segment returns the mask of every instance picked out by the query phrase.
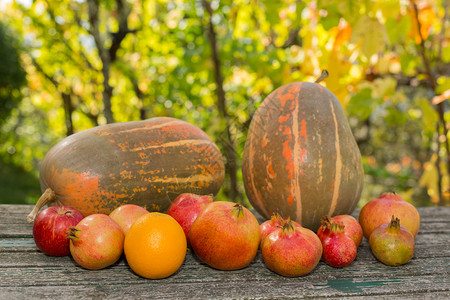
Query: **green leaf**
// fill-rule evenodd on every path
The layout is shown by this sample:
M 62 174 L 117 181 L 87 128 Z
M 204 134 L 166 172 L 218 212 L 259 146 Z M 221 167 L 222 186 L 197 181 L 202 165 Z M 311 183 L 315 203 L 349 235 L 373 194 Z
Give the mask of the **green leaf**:
M 416 68 L 418 64 L 417 59 L 419 58 L 418 57 L 409 53 L 408 53 L 405 52 L 401 54 L 400 59 L 400 63 L 402 71 L 405 75 L 411 74 L 411 75 L 416 73 Z
M 410 31 L 411 23 L 411 18 L 405 16 L 401 16 L 400 21 L 397 17 L 395 18 L 388 18 L 386 21 L 385 25 L 387 33 L 390 43 L 395 45 L 397 43 L 406 39 L 405 33 L 409 32 Z
M 362 120 L 367 120 L 370 116 L 375 107 L 381 102 L 381 98 L 372 98 L 372 89 L 367 87 L 362 89 L 358 93 L 351 97 L 348 109 L 349 114 L 356 115 Z
M 450 62 L 450 45 L 448 46 L 443 47 L 442 52 L 442 60 L 445 64 L 446 63 Z
M 446 76 L 443 76 L 439 78 L 438 77 L 437 82 L 438 85 L 436 89 L 436 94 L 440 95 L 446 91 L 450 89 L 450 77 Z
M 416 106 L 417 104 L 420 108 L 422 112 L 422 122 L 424 129 L 424 131 L 430 132 L 434 132 L 436 128 L 436 123 L 438 122 L 439 118 L 437 112 L 427 99 L 423 98 L 416 100 Z

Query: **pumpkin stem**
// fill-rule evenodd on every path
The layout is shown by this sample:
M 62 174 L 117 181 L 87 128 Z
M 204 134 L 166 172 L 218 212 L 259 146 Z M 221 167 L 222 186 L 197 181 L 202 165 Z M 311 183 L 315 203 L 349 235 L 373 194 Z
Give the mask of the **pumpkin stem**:
M 41 208 L 49 203 L 54 202 L 56 198 L 56 194 L 55 193 L 51 188 L 47 188 L 41 196 L 37 202 L 33 209 L 27 217 L 27 221 L 30 223 L 34 222 L 36 216 Z
M 325 69 L 323 69 L 320 76 L 316 79 L 315 83 L 319 83 L 323 80 L 329 76 L 329 74 L 327 70 Z

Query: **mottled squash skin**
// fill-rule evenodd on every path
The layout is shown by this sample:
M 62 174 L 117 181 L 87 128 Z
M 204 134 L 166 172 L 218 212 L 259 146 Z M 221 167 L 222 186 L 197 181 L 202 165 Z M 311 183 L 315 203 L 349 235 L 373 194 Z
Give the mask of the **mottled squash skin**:
M 332 216 L 352 213 L 360 197 L 363 185 L 363 171 L 360 153 L 349 126 L 343 109 L 336 97 L 326 88 L 316 83 L 296 82 L 280 87 L 268 96 L 255 113 L 250 126 L 245 147 L 242 167 L 245 190 L 250 201 L 256 210 L 269 220 L 273 212 L 278 212 L 285 218 L 289 217 L 315 232 L 318 228 L 322 217 L 326 215 Z
M 142 206 L 151 211 L 166 211 L 172 201 L 179 195 L 186 192 L 201 194 L 216 194 L 222 185 L 224 178 L 224 167 L 222 155 L 212 140 L 200 129 L 184 121 L 171 118 L 154 118 L 149 120 L 104 125 L 74 134 L 61 141 L 49 151 L 42 162 L 40 170 L 40 184 L 43 191 L 51 187 L 57 199 L 53 204 L 71 206 L 81 211 L 85 216 L 95 213 L 107 214 L 122 204 L 130 203 Z

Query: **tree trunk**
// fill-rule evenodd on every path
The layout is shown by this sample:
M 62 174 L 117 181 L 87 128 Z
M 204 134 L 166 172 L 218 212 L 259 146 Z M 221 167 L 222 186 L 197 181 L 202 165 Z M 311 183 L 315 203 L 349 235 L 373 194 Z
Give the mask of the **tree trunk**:
M 68 136 L 73 134 L 74 132 L 72 117 L 73 110 L 72 99 L 71 94 L 65 93 L 61 93 L 63 99 L 64 105 L 65 117 L 66 135 Z
M 88 0 L 88 10 L 90 26 L 91 26 L 90 31 L 93 36 L 97 49 L 99 55 L 102 62 L 103 85 L 103 89 L 102 96 L 103 94 L 104 113 L 107 123 L 113 123 L 114 120 L 111 108 L 111 104 L 112 88 L 109 84 L 110 72 L 110 60 L 109 53 L 105 50 L 103 39 L 100 33 L 99 24 L 99 0 Z
M 103 84 L 103 93 L 104 115 L 108 123 L 113 123 L 114 119 L 111 106 L 111 100 L 113 92 L 113 87 L 109 84 L 111 64 L 117 59 L 117 52 L 120 47 L 121 43 L 128 33 L 133 33 L 137 30 L 129 30 L 128 25 L 128 17 L 130 13 L 130 9 L 125 0 L 116 0 L 117 20 L 119 24 L 119 28 L 117 32 L 111 33 L 112 37 L 111 45 L 109 48 L 105 48 L 105 44 L 100 33 L 99 26 L 99 0 L 88 0 L 89 20 L 91 27 L 90 31 L 94 38 L 102 64 Z
M 107 123 L 112 123 L 115 121 L 113 116 L 112 109 L 111 100 L 113 92 L 113 89 L 109 83 L 110 75 L 110 65 L 109 58 L 102 60 L 103 64 L 102 72 L 103 76 L 103 89 L 104 87 L 103 93 L 104 115 L 106 119 Z M 107 62 L 105 61 L 108 60 Z
M 230 180 L 230 184 L 229 197 L 231 201 L 235 201 L 239 195 L 237 180 L 237 160 L 233 137 L 232 136 L 230 128 L 230 122 L 228 113 L 226 109 L 226 104 L 225 93 L 223 87 L 223 77 L 222 75 L 220 58 L 218 52 L 216 34 L 212 20 L 213 12 L 210 4 L 207 0 L 202 0 L 203 6 L 209 15 L 208 20 L 208 36 L 212 53 L 212 59 L 214 64 L 214 68 L 217 91 L 217 106 L 220 116 L 225 122 L 225 126 L 226 140 L 221 141 L 224 149 L 226 160 L 226 167 Z

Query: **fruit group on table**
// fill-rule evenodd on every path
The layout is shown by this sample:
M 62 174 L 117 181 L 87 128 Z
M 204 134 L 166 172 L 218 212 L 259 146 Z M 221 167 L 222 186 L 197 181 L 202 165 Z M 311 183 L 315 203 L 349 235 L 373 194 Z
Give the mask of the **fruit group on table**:
M 402 221 L 402 225 L 408 229 L 414 237 L 417 235 L 420 225 L 420 217 L 416 208 L 411 204 L 406 201 L 396 193 L 384 193 L 379 197 L 366 203 L 361 210 L 359 217 L 359 221 L 362 227 L 365 236 L 368 240 L 374 229 L 383 224 L 390 222 L 393 214 Z
M 353 239 L 346 235 L 344 231 L 344 226 L 342 223 L 332 222 L 330 225 L 330 230 L 324 231 L 322 235 L 319 237 L 322 243 L 323 249 L 322 259 L 329 265 L 335 267 L 344 267 L 349 265 L 356 257 L 357 251 L 357 247 Z
M 108 214 L 117 207 L 123 204 L 136 204 L 152 211 L 166 211 L 172 200 L 182 193 L 194 191 L 199 194 L 217 194 L 225 177 L 223 158 L 219 149 L 206 133 L 197 127 L 179 119 L 161 117 L 146 120 L 103 125 L 76 133 L 65 138 L 49 150 L 41 163 L 40 172 L 41 189 L 45 192 L 28 218 L 31 222 L 41 207 L 54 201 L 78 209 L 85 216 L 96 213 Z
M 131 204 L 126 204 L 120 206 L 114 210 L 108 215 L 112 219 L 120 226 L 126 236 L 129 229 L 134 222 L 141 216 L 145 214 L 150 213 L 146 209 L 137 205 Z
M 56 256 L 63 256 L 70 255 L 69 240 L 66 235 L 66 233 L 69 229 L 69 227 L 77 225 L 84 217 L 79 211 L 73 208 L 65 206 L 53 206 L 55 207 L 50 207 L 43 210 L 37 215 L 33 225 L 33 238 L 38 248 L 47 255 Z
M 304 226 L 315 231 L 319 228 L 321 216 L 328 215 L 350 214 L 356 206 L 362 191 L 364 175 L 360 153 L 339 100 L 326 88 L 316 83 L 296 82 L 279 87 L 267 97 L 253 116 L 246 141 L 242 165 L 243 179 L 246 193 L 252 205 L 263 216 L 268 219 L 276 211 L 284 217 L 289 217 Z
M 185 235 L 183 230 L 176 220 L 169 215 L 156 212 L 153 212 L 142 216 L 132 225 L 125 238 L 124 251 L 128 264 L 135 273 L 145 278 L 154 279 L 159 279 L 167 277 L 173 274 L 179 269 L 183 262 L 186 254 L 187 246 Z
M 124 238 L 124 234 L 119 225 L 112 220 L 109 216 L 102 214 L 93 214 L 83 219 L 76 226 L 71 227 L 67 235 L 70 240 L 70 253 L 75 261 L 84 268 L 94 270 L 103 269 L 115 263 L 120 257 L 123 251 Z
M 208 204 L 213 202 L 214 198 L 212 195 L 198 195 L 190 193 L 184 193 L 177 197 L 172 203 L 167 212 L 171 216 L 180 224 L 183 229 L 185 233 L 188 245 L 190 245 L 189 234 L 192 225 L 200 213 Z
M 369 244 L 373 253 L 378 260 L 387 265 L 392 266 L 398 266 L 407 263 L 413 256 L 415 245 L 414 237 L 405 226 L 400 225 L 400 220 L 392 215 L 391 222 L 383 224 L 372 231 L 369 240 Z
M 315 233 L 308 229 L 295 225 L 292 221 L 288 220 L 283 226 L 276 229 L 267 236 L 262 245 L 262 256 L 267 267 L 271 270 L 283 276 L 292 277 L 302 276 L 311 272 L 318 264 L 322 255 L 322 245 Z
M 205 263 L 214 268 L 222 270 L 234 270 L 246 267 L 256 256 L 260 241 L 260 231 L 259 224 L 254 215 L 246 208 L 241 205 L 230 202 L 220 201 L 216 201 L 208 205 L 199 215 L 191 227 L 190 236 L 190 240 L 192 248 L 197 256 Z
M 322 235 L 327 234 L 331 229 L 331 223 L 335 222 L 336 223 L 342 223 L 344 227 L 344 231 L 345 235 L 349 236 L 355 243 L 357 248 L 360 244 L 363 237 L 363 233 L 362 228 L 358 221 L 352 216 L 348 215 L 340 215 L 331 218 L 327 216 L 322 217 L 321 226 L 318 230 L 317 234 L 320 239 Z

